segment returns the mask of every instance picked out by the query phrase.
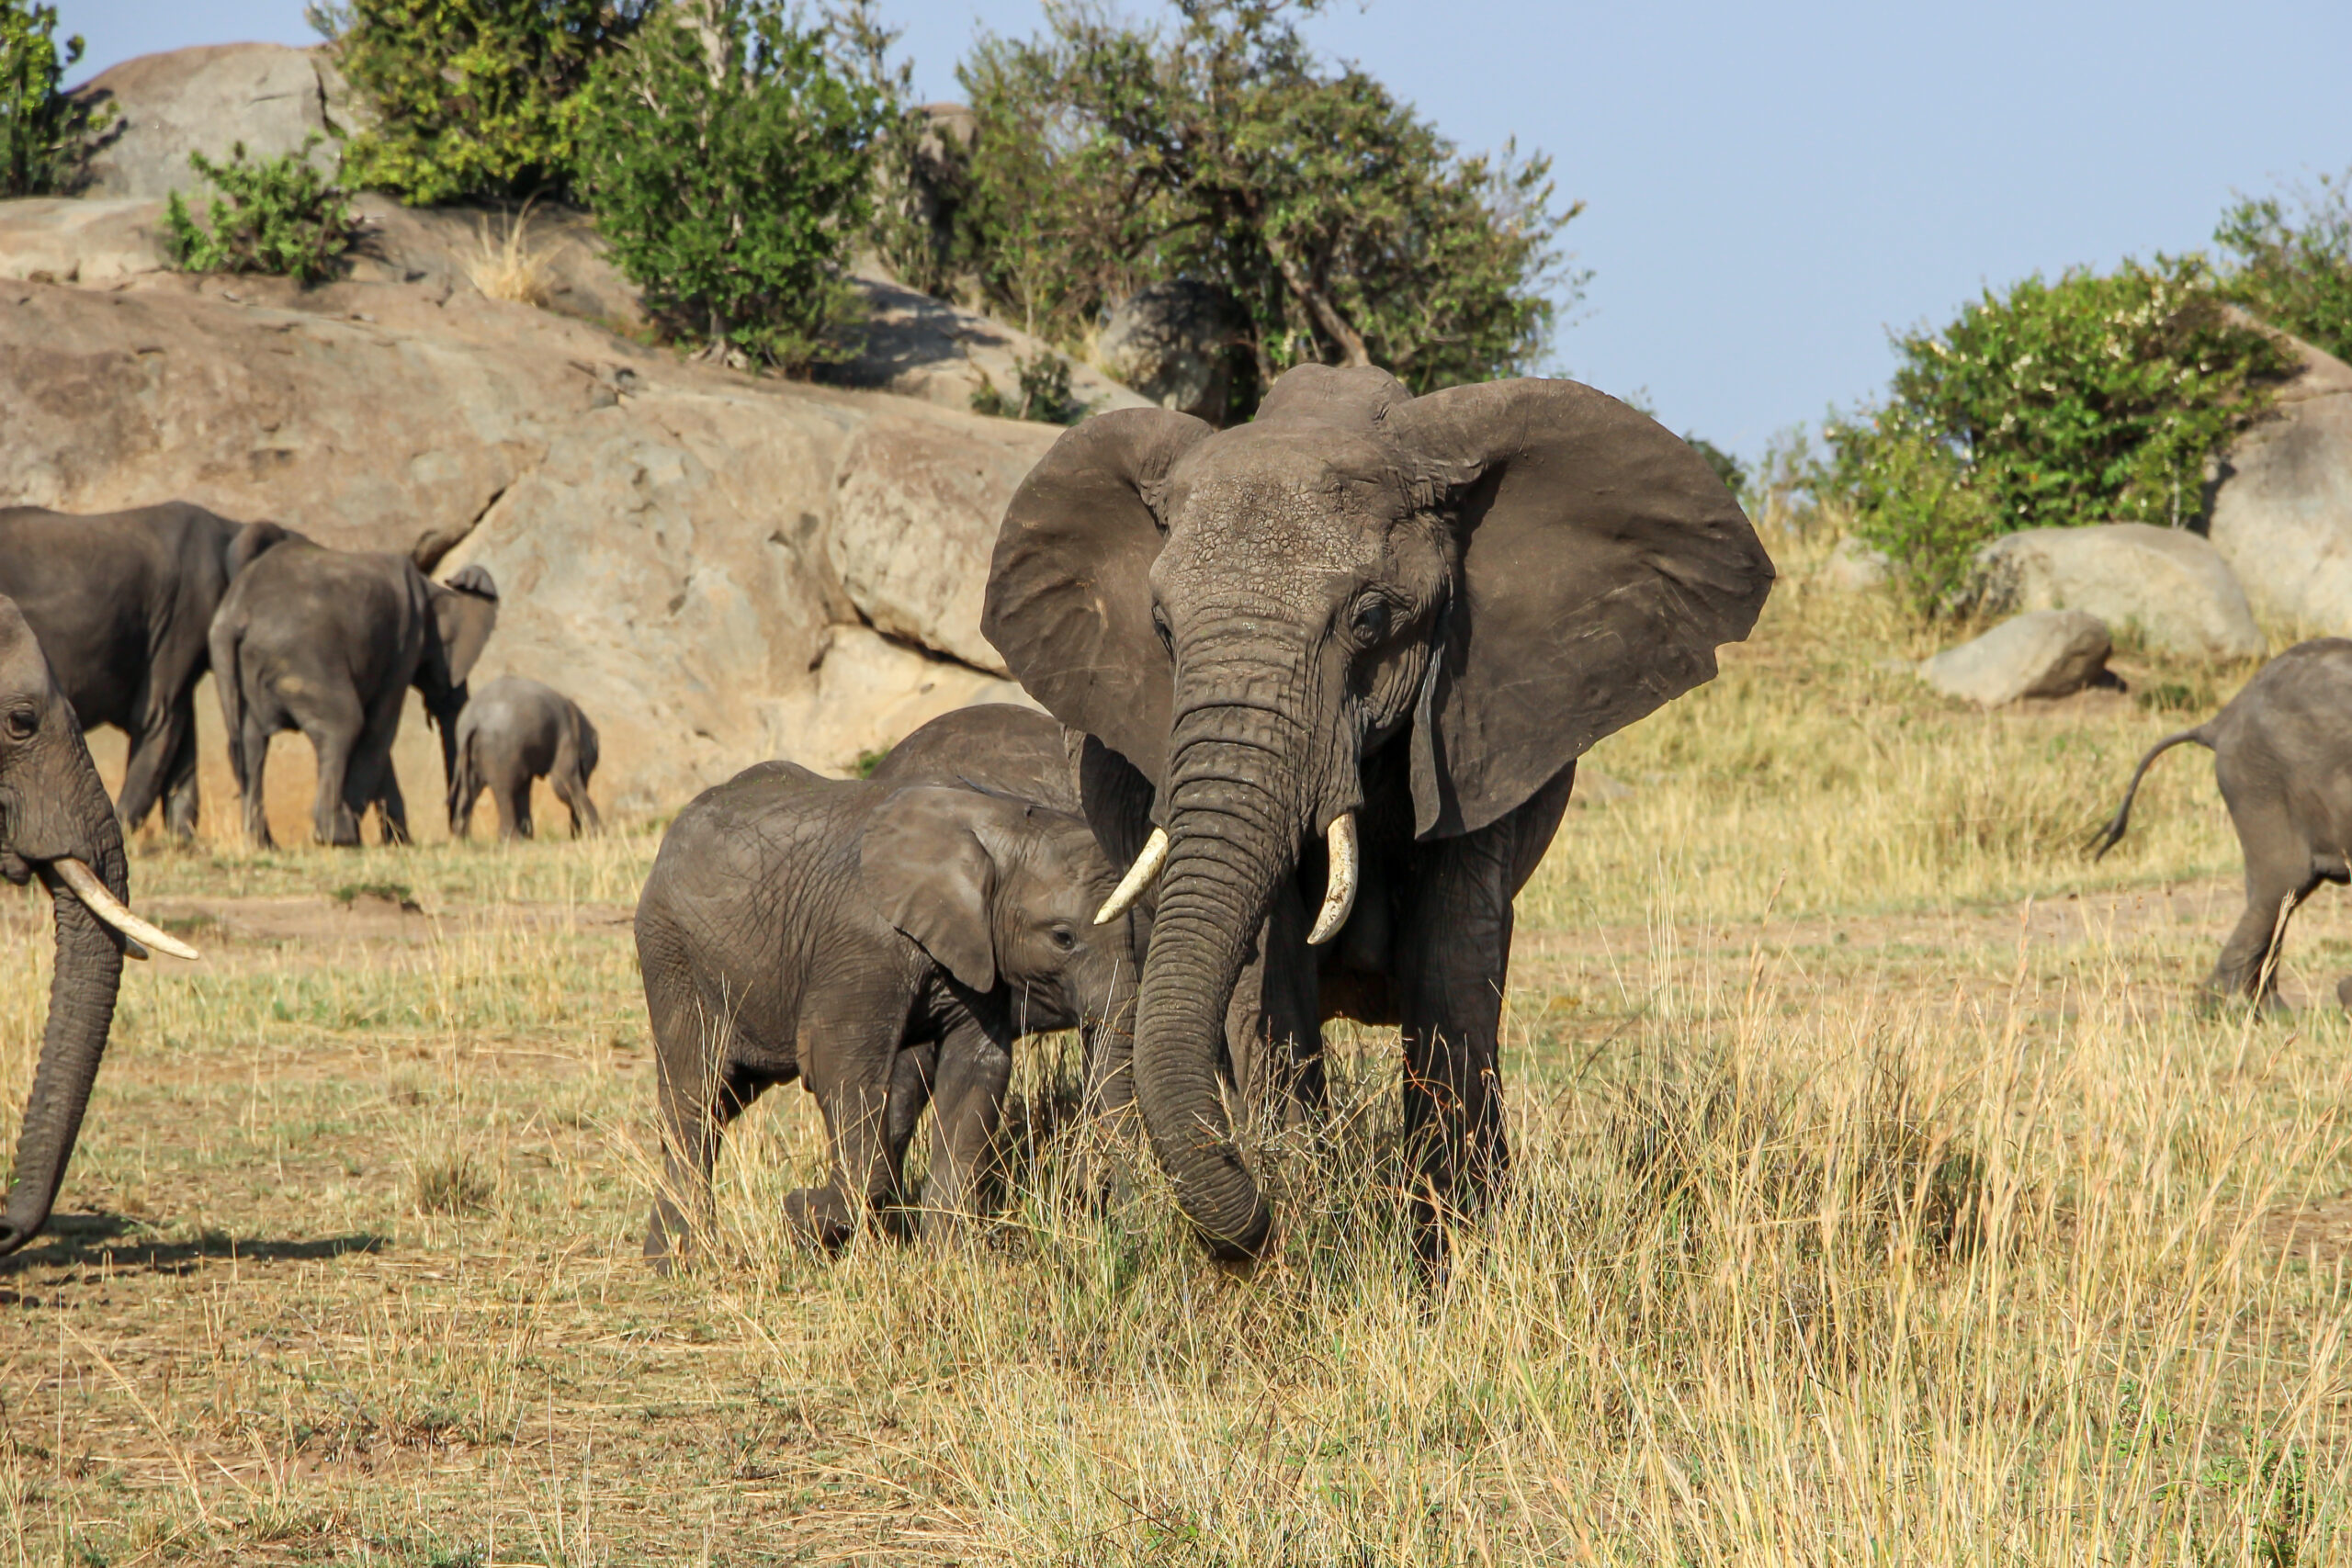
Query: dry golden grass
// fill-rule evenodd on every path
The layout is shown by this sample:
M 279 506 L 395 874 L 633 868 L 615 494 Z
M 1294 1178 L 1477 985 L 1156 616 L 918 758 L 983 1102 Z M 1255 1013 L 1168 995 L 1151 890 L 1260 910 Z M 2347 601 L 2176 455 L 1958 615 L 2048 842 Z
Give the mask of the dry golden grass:
M 688 1279 L 654 1280 L 635 1258 L 649 1190 L 650 1069 L 626 916 L 657 836 L 347 852 L 141 850 L 134 891 L 208 949 L 201 967 L 138 967 L 55 1230 L 0 1271 L 0 1525 L 21 1562 L 1351 1563 L 2321 1563 L 2346 1556 L 2346 1093 L 2352 1032 L 2331 1009 L 2260 1021 L 2198 1011 L 2191 990 L 2234 912 L 2235 851 L 2201 758 L 2177 757 L 2145 787 L 2132 838 L 2097 867 L 2079 853 L 2143 745 L 2181 720 L 2114 696 L 1988 717 L 1939 704 L 1880 661 L 1921 651 L 1925 635 L 1883 605 L 1813 595 L 1798 575 L 1718 682 L 1601 749 L 1632 798 L 1573 813 L 1522 908 L 1506 1049 L 1516 1159 L 1514 1190 L 1434 1295 L 1410 1278 L 1397 1230 L 1394 1039 L 1335 1027 L 1336 1113 L 1328 1130 L 1261 1151 L 1287 1219 L 1282 1255 L 1246 1279 L 1202 1264 L 1148 1169 L 1106 1211 L 1069 1190 L 1067 1049 L 1025 1057 L 1002 1218 L 944 1251 L 864 1239 L 837 1261 L 805 1255 L 776 1226 L 779 1197 L 816 1166 L 818 1124 L 797 1088 L 756 1107 L 729 1147 L 711 1263 Z M 0 1135 L 14 1138 L 48 962 L 39 905 L 10 895 L 0 928 Z M 2352 964 L 2352 919 L 2324 895 L 2297 925 L 2288 989 L 2301 996 Z M 2237 677 L 2141 665 L 2142 683 L 2225 696 Z
M 526 202 L 522 209 L 503 220 L 502 232 L 493 236 L 487 220 L 477 220 L 475 254 L 464 261 L 467 277 L 481 294 L 490 299 L 545 308 L 552 298 L 554 282 L 548 255 L 529 243 L 530 203 Z

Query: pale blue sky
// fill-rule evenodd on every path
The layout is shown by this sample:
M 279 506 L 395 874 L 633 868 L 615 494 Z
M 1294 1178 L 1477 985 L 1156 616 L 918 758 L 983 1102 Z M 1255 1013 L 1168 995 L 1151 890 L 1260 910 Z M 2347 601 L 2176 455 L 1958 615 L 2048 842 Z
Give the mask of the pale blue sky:
M 1377 0 L 1333 6 L 1309 31 L 1329 55 L 1359 61 L 1465 147 L 1493 147 L 1510 136 L 1553 153 L 1562 194 L 1589 203 L 1566 237 L 1591 285 L 1556 339 L 1556 368 L 1615 392 L 1643 391 L 1666 421 L 1754 457 L 1776 430 L 1876 393 L 1891 368 L 1886 330 L 1946 320 L 1979 289 L 2035 272 L 2202 246 L 2233 190 L 2261 192 L 2352 167 L 2352 5 L 2343 0 L 2240 0 L 2229 6 L 2144 0 L 1997 0 L 1935 6 L 1861 0 L 1780 7 L 1695 3 L 1600 6 L 1536 0 Z M 245 39 L 310 41 L 299 0 L 58 0 L 65 26 L 90 43 L 82 73 L 152 50 Z M 1039 24 L 1039 0 L 881 0 L 929 98 L 956 96 L 954 65 L 979 27 L 1026 34 Z

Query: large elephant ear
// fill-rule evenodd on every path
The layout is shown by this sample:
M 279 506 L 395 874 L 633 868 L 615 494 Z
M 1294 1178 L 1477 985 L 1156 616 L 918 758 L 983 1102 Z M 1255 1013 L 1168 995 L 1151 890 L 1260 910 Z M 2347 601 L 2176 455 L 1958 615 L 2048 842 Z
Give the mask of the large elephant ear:
M 1099 738 L 1156 782 L 1161 775 L 1172 704 L 1172 663 L 1152 626 L 1148 572 L 1165 537 L 1152 502 L 1176 458 L 1213 431 L 1201 419 L 1163 410 L 1125 410 L 1094 416 L 1061 436 L 1022 482 L 1008 507 L 993 553 L 981 627 L 1015 678 L 1062 724 Z
M 498 593 L 489 571 L 478 565 L 469 565 L 453 575 L 432 594 L 433 614 L 443 649 L 448 683 L 452 688 L 464 685 L 493 630 L 498 614 Z
M 1629 406 L 1573 380 L 1517 379 L 1449 389 L 1391 408 L 1384 433 L 1453 484 L 1464 554 L 1463 592 L 1447 612 L 1441 656 L 1416 720 L 1411 770 L 1418 832 L 1423 838 L 1475 831 L 1516 807 L 1600 739 L 1714 676 L 1716 646 L 1746 637 L 1765 603 L 1775 571 L 1741 507 L 1707 463 L 1687 444 Z
M 977 792 L 937 786 L 911 786 L 891 793 L 877 807 L 860 842 L 861 874 L 876 910 L 895 928 L 914 941 L 964 985 L 976 991 L 992 990 L 997 981 L 991 910 L 995 876 L 994 861 L 982 837 L 998 817 L 1020 807 Z

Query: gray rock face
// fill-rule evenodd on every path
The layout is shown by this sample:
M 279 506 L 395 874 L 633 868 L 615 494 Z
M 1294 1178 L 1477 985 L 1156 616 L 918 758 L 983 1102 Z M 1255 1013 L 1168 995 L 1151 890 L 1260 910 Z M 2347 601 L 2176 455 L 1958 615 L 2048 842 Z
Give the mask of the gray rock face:
M 2247 431 L 2223 460 L 2208 526 L 2211 543 L 2234 570 L 2256 609 L 2307 635 L 2352 634 L 2352 367 L 2297 340 L 2287 338 L 2302 368 L 2279 396 L 2276 416 Z
M 2134 523 L 2026 531 L 1995 540 L 1979 549 L 1976 559 L 1984 607 L 1997 614 L 2074 608 L 2090 613 L 2112 627 L 2133 626 L 2152 648 L 2192 657 L 2233 660 L 2257 657 L 2267 649 L 2243 589 L 2228 564 L 2210 541 L 2188 531 Z
M 311 157 L 322 170 L 333 170 L 339 154 L 332 141 L 336 131 L 355 129 L 345 100 L 349 94 L 322 49 L 296 49 L 276 44 L 243 43 L 188 49 L 143 56 L 112 66 L 74 93 L 82 101 L 110 104 L 118 113 L 90 163 L 85 196 L 160 199 L 175 190 L 192 191 L 203 183 L 187 162 L 192 151 L 222 161 L 239 141 L 255 159 L 296 152 L 312 133 L 325 138 Z
M 1832 549 L 1820 573 L 1821 583 L 1838 592 L 1857 592 L 1872 591 L 1887 585 L 1893 575 L 1892 562 L 1886 553 L 1852 537 L 1841 538 Z
M 2107 627 L 2097 616 L 2078 610 L 2047 610 L 2020 615 L 1979 637 L 1933 656 L 1918 666 L 1918 675 L 1938 692 L 1991 708 L 2029 697 L 2062 696 L 2083 688 L 2101 673 L 2112 647 Z
M 833 385 L 891 392 L 964 412 L 985 378 L 1008 397 L 1018 395 L 1018 362 L 1049 355 L 1069 360 L 1072 398 L 1092 413 L 1120 408 L 1152 406 L 1151 401 L 1094 368 L 1062 355 L 1046 343 L 984 315 L 955 306 L 882 277 L 863 276 L 852 279 L 868 305 L 862 350 L 853 361 L 825 369 L 821 378 Z
M 1238 325 L 1233 304 L 1221 289 L 1189 279 L 1152 284 L 1112 309 L 1101 336 L 1098 354 L 1105 368 L 1118 380 L 1159 405 L 1224 425 L 1231 389 L 1229 350 Z

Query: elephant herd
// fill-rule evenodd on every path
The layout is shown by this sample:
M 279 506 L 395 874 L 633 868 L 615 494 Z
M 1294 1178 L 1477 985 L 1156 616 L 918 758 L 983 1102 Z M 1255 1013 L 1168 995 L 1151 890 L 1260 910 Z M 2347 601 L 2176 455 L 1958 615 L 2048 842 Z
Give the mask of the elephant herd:
M 1213 1257 L 1245 1261 L 1268 1250 L 1276 1220 L 1236 1139 L 1231 1112 L 1312 1122 L 1324 1100 L 1320 1025 L 1342 1016 L 1400 1031 L 1406 1175 L 1419 1262 L 1442 1269 L 1452 1228 L 1480 1212 L 1509 1168 L 1497 1050 L 1518 894 L 1556 832 L 1585 750 L 1714 675 L 1717 647 L 1748 635 L 1775 573 L 1741 506 L 1693 449 L 1630 407 L 1569 380 L 1512 379 L 1415 396 L 1383 371 L 1306 366 L 1281 377 L 1250 423 L 1227 429 L 1151 408 L 1100 414 L 1062 434 L 1012 495 L 988 569 L 982 629 L 1043 710 L 979 706 L 933 721 L 859 781 L 764 761 L 695 798 L 671 824 L 639 900 L 634 931 L 657 1059 L 664 1166 L 645 1249 L 664 1267 L 691 1250 L 724 1128 L 765 1088 L 797 1078 L 816 1096 L 831 1146 L 827 1180 L 787 1200 L 790 1222 L 824 1246 L 906 1215 L 902 1159 L 924 1110 L 933 1112 L 926 1230 L 970 1207 L 1024 1033 L 1080 1029 L 1089 1118 L 1113 1131 L 1138 1124 L 1193 1229 Z M 120 956 L 160 935 L 127 912 L 120 825 L 91 773 L 75 721 L 120 723 L 134 738 L 120 819 L 133 823 L 160 797 L 175 832 L 195 819 L 189 670 L 214 670 L 251 835 L 260 841 L 262 752 L 275 730 L 302 728 L 320 752 L 317 838 L 350 843 L 370 806 L 394 838 L 406 821 L 388 755 L 402 694 L 413 684 L 441 734 L 453 820 L 492 789 L 507 829 L 526 829 L 529 776 L 548 776 L 581 827 L 597 739 L 576 707 L 518 682 L 466 690 L 496 615 L 496 587 L 474 567 L 435 584 L 406 558 L 335 553 L 266 523 L 235 527 L 189 506 L 97 520 L 0 512 L 0 874 L 43 880 L 57 906 L 59 975 L 0 1252 L 20 1246 L 47 1214 L 103 1044 Z M 2323 642 L 2284 655 L 2196 739 L 2212 745 L 2248 856 L 2248 914 L 2217 978 L 2260 995 L 2287 910 L 2322 879 L 2345 880 L 2352 802 L 2352 643 Z M 113 620 L 53 644 L 35 610 L 74 578 L 71 558 L 24 540 L 124 535 L 128 518 L 153 519 L 152 552 L 111 570 Z

